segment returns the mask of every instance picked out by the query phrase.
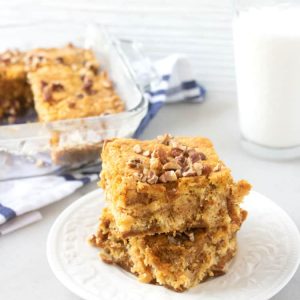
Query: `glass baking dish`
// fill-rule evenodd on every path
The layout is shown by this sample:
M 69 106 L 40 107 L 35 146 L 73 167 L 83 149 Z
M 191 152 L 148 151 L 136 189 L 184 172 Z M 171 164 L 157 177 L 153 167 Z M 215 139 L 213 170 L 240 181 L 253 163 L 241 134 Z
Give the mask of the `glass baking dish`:
M 59 172 L 98 160 L 101 147 L 104 140 L 116 137 L 129 137 L 133 135 L 147 111 L 149 101 L 145 95 L 151 81 L 157 77 L 149 59 L 143 53 L 139 44 L 126 40 L 116 39 L 109 35 L 102 25 L 94 24 L 89 24 L 61 22 L 42 22 L 44 23 L 25 24 L 14 26 L 0 26 L 1 51 L 8 49 L 15 49 L 24 50 L 43 47 L 62 47 L 71 42 L 77 47 L 92 48 L 100 62 L 101 68 L 107 70 L 117 92 L 126 105 L 126 111 L 116 114 L 43 123 L 35 122 L 0 126 L 0 180 L 42 175 Z

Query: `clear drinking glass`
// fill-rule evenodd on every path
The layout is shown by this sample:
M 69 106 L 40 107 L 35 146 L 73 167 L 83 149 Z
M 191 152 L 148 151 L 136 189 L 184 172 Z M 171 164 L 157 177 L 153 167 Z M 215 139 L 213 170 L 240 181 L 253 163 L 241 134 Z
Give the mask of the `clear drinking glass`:
M 233 24 L 235 59 L 240 127 L 243 147 L 257 156 L 274 159 L 286 159 L 300 157 L 300 1 L 286 0 L 236 0 L 235 5 L 235 12 Z

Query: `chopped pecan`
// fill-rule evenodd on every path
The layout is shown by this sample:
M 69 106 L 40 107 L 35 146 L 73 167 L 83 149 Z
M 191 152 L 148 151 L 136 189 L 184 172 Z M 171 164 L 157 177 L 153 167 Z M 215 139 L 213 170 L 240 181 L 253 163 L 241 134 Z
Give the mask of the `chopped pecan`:
M 171 151 L 171 156 L 176 157 L 181 155 L 183 151 L 181 149 L 177 148 L 172 148 Z
M 90 79 L 86 77 L 84 77 L 83 82 L 83 90 L 88 93 L 90 93 L 92 89 L 93 83 L 94 82 Z
M 193 167 L 199 177 L 202 173 L 203 167 L 202 163 L 198 162 L 197 162 L 193 164 Z
M 98 73 L 99 68 L 98 67 L 95 63 L 90 62 L 92 61 L 87 61 L 85 62 L 84 63 L 84 67 L 90 70 L 95 74 L 93 75 L 97 75 Z
M 197 174 L 193 167 L 188 168 L 186 171 L 185 170 L 182 174 L 183 177 L 195 176 Z
M 168 236 L 168 240 L 170 244 L 179 245 L 180 245 L 180 241 L 177 240 L 174 236 L 168 235 L 167 238 Z
M 150 171 L 148 175 L 147 182 L 150 184 L 156 184 L 158 181 L 158 176 L 152 171 Z
M 43 90 L 43 97 L 46 102 L 50 101 L 52 98 L 52 90 L 51 86 L 48 85 L 44 87 Z
M 166 181 L 169 182 L 176 181 L 177 179 L 176 173 L 172 170 L 171 171 L 167 171 L 164 173 Z
M 167 163 L 163 165 L 163 169 L 166 170 L 175 170 L 180 169 L 180 165 L 175 161 L 171 161 L 167 162 Z
M 187 232 L 188 238 L 189 236 L 190 241 L 194 242 L 195 238 L 194 233 L 192 232 L 188 233 Z
M 133 177 L 134 176 L 136 180 L 141 180 L 143 176 L 143 174 L 138 172 L 134 172 L 136 173 L 133 173 Z
M 76 107 L 76 103 L 74 102 L 69 102 L 68 105 L 69 108 L 72 109 Z
M 166 183 L 167 181 L 165 174 L 164 172 L 163 174 L 159 176 L 159 181 L 163 183 Z
M 179 169 L 175 171 L 175 173 L 177 177 L 178 178 L 182 177 L 182 173 L 181 169 Z
M 137 145 L 134 145 L 133 149 L 135 153 L 139 154 L 142 153 L 142 149 L 140 145 L 139 144 L 135 144 Z
M 52 84 L 52 90 L 56 92 L 62 91 L 64 90 L 64 86 L 60 83 L 59 82 L 55 82 L 53 83 Z
M 63 57 L 56 57 L 55 61 L 60 64 L 64 64 L 64 60 Z
M 130 159 L 127 163 L 128 166 L 132 168 L 137 168 L 141 166 L 141 160 L 137 158 L 133 159 Z
M 162 164 L 164 164 L 168 162 L 167 153 L 163 149 L 159 148 L 160 149 L 156 149 L 152 152 L 151 156 L 159 159 Z
M 215 172 L 217 172 L 221 170 L 222 168 L 222 164 L 220 163 L 218 163 L 213 169 L 212 171 Z
M 150 157 L 151 153 L 149 150 L 147 150 L 143 152 L 143 156 Z
M 162 144 L 167 145 L 169 145 L 170 140 L 173 138 L 172 135 L 168 134 L 164 134 L 164 135 L 157 136 L 157 140 Z
M 42 89 L 48 85 L 48 83 L 46 81 L 42 80 L 41 83 L 41 87 Z
M 201 156 L 199 152 L 197 152 L 193 149 L 191 150 L 189 150 L 188 153 L 190 160 L 191 158 L 192 163 L 194 163 L 200 160 L 201 160 Z
M 182 155 L 175 157 L 176 162 L 182 167 L 184 167 L 187 163 L 187 162 L 186 158 Z
M 204 153 L 200 152 L 197 152 L 200 154 L 201 160 L 206 160 L 206 155 Z
M 147 180 L 147 175 L 143 175 L 140 180 L 143 182 L 146 182 Z
M 212 170 L 211 166 L 207 165 L 204 165 L 202 170 L 202 174 L 205 175 L 209 175 L 212 171 Z
M 155 171 L 159 171 L 160 170 L 162 166 L 161 167 L 161 163 L 159 159 L 155 157 L 151 157 L 150 160 L 150 169 Z

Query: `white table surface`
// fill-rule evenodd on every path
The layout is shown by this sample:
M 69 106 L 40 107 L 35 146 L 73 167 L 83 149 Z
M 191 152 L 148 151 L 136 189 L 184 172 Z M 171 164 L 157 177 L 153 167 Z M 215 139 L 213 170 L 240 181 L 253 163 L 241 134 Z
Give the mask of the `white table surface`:
M 236 105 L 233 97 L 228 96 L 220 101 L 221 95 L 209 95 L 207 101 L 203 104 L 191 104 L 187 105 L 177 104 L 164 107 L 143 134 L 142 138 L 152 138 L 163 132 L 169 132 L 175 135 L 202 135 L 210 137 L 213 141 L 221 157 L 232 169 L 235 178 L 245 178 L 251 182 L 255 190 L 269 197 L 287 211 L 299 228 L 300 224 L 300 160 L 285 162 L 264 161 L 250 156 L 240 148 Z M 53 275 L 48 265 L 46 257 L 46 243 L 47 235 L 52 224 L 61 211 L 81 196 L 96 188 L 96 184 L 94 183 L 83 188 L 71 196 L 41 210 L 43 216 L 43 220 L 0 238 L 0 299 L 9 300 L 29 299 L 58 300 L 62 299 L 66 300 L 79 299 L 65 288 Z M 284 300 L 288 299 L 295 300 L 300 299 L 300 270 L 296 274 L 287 286 L 272 299 L 277 300 Z

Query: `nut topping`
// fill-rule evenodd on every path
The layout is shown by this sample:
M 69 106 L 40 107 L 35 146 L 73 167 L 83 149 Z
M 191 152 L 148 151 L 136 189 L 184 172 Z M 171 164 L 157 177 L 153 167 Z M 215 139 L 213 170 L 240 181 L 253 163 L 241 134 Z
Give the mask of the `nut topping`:
M 148 175 L 147 183 L 148 182 L 150 184 L 156 184 L 158 180 L 158 176 L 152 171 L 150 171 Z
M 208 165 L 204 165 L 202 170 L 202 174 L 204 175 L 208 175 L 212 172 L 212 168 Z
M 64 60 L 63 57 L 56 57 L 55 61 L 60 64 L 64 64 Z
M 140 145 L 138 144 L 136 144 L 133 148 L 134 152 L 138 154 L 142 153 L 142 149 Z
M 183 151 L 181 149 L 177 148 L 172 148 L 171 152 L 171 156 L 176 157 L 181 155 Z
M 129 160 L 127 163 L 131 168 L 138 168 L 139 172 L 133 175 L 137 180 L 151 184 L 160 183 L 165 183 L 177 181 L 180 177 L 200 176 L 202 175 L 207 176 L 213 171 L 218 172 L 222 166 L 221 162 L 213 168 L 208 165 L 204 165 L 202 161 L 206 160 L 206 156 L 197 148 L 188 147 L 179 143 L 170 135 L 166 134 L 157 138 L 161 144 L 166 145 L 157 147 L 153 151 L 147 150 L 143 150 L 139 144 L 133 145 L 133 151 L 137 154 L 150 158 L 145 160 L 145 164 L 143 168 L 142 161 L 138 158 Z M 169 146 L 170 150 L 169 150 L 164 146 Z
M 191 233 L 186 233 L 188 236 L 190 240 L 190 241 L 194 242 L 195 241 L 195 237 L 193 232 L 189 232 Z
M 175 170 L 180 169 L 180 165 L 175 162 L 177 161 L 169 161 L 169 162 L 163 165 L 163 169 L 166 170 Z
M 157 171 L 161 169 L 161 164 L 159 159 L 154 157 L 151 157 L 150 160 L 150 169 L 156 171 L 157 169 Z
M 52 87 L 48 85 L 43 88 L 42 89 L 43 97 L 46 102 L 50 101 L 52 98 Z
M 150 157 L 151 154 L 149 150 L 147 150 L 143 152 L 143 156 Z
M 93 85 L 93 81 L 90 79 L 86 77 L 84 77 L 83 82 L 83 90 L 87 92 L 88 93 L 90 93 Z
M 133 159 L 132 159 L 127 162 L 127 165 L 132 168 L 136 168 L 140 167 L 141 163 L 141 160 L 137 158 Z
M 58 91 L 56 92 L 62 91 L 64 90 L 64 86 L 60 83 L 59 82 L 56 82 L 52 83 L 52 91 Z
M 182 173 L 183 178 L 184 177 L 195 176 L 197 174 L 193 167 L 189 168 L 187 170 Z
M 164 134 L 166 135 L 158 136 L 157 135 L 157 139 L 161 144 L 168 145 L 169 145 L 170 140 L 173 138 L 172 135 L 168 134 Z
M 187 163 L 187 161 L 185 157 L 181 155 L 176 157 L 175 158 L 176 162 L 182 167 L 184 167 Z
M 220 163 L 218 163 L 213 169 L 212 171 L 215 172 L 217 172 L 221 170 L 222 168 L 222 164 Z
M 199 153 L 194 150 L 189 150 L 188 153 L 190 160 L 191 158 L 192 163 L 194 163 L 200 160 L 201 160 L 201 156 L 200 153 Z
M 202 175 L 203 166 L 202 163 L 198 162 L 196 163 L 195 164 L 194 162 L 193 167 L 196 172 L 198 176 Z
M 176 181 L 177 179 L 177 177 L 174 171 L 167 171 L 164 173 L 166 181 L 169 182 Z

